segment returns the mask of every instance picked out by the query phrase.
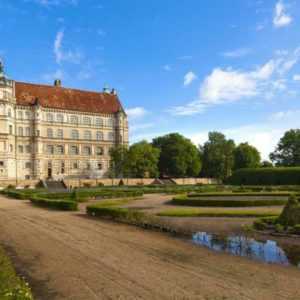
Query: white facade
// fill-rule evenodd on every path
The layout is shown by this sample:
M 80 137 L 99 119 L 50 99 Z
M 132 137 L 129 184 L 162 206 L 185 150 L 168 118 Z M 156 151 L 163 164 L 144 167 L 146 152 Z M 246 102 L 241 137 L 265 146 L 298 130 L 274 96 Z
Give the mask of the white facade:
M 0 180 L 9 180 L 42 179 L 51 178 L 55 179 L 72 178 L 106 178 L 110 162 L 109 149 L 120 144 L 128 145 L 128 124 L 126 114 L 121 110 L 113 114 L 103 114 L 73 110 L 55 109 L 42 107 L 38 101 L 33 105 L 21 105 L 16 98 L 15 87 L 15 82 L 6 78 L 3 73 L 3 69 L 0 63 Z

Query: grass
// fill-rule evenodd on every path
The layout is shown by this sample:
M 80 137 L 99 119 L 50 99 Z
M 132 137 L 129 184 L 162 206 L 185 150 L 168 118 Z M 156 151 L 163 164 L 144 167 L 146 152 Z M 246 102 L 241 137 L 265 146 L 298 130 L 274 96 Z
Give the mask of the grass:
M 243 218 L 248 217 L 262 217 L 279 216 L 280 212 L 279 212 L 275 210 L 265 210 L 261 211 L 257 210 L 225 210 L 227 209 L 221 210 L 205 210 L 194 208 L 196 209 L 171 209 L 163 211 L 157 214 L 158 216 L 169 217 L 229 217 L 234 218 L 234 217 L 238 218 L 239 217 Z
M 3 249 L 0 247 L 0 299 L 7 300 L 32 300 L 33 298 L 31 291 L 27 283 L 22 279 L 18 277 L 9 259 L 5 254 Z

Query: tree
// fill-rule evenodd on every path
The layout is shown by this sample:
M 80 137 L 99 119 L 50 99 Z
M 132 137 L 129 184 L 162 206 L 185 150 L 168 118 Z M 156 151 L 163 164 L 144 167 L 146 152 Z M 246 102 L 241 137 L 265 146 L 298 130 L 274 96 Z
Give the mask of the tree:
M 252 146 L 247 143 L 241 143 L 234 151 L 234 169 L 249 168 L 256 168 L 260 166 L 261 157 L 259 152 L 256 148 Z
M 127 176 L 128 174 L 129 169 L 128 162 L 128 147 L 122 145 L 110 149 L 110 156 L 111 158 L 109 172 L 109 176 L 112 178 L 122 178 Z
M 129 150 L 128 157 L 128 165 L 129 173 L 131 177 L 141 178 L 148 177 L 157 177 L 159 173 L 158 170 L 158 164 L 160 152 L 159 149 L 155 148 L 151 144 L 146 141 L 142 141 L 132 145 Z
M 167 135 L 160 137 L 155 138 L 152 143 L 154 147 L 158 148 L 160 151 L 159 163 L 158 165 L 161 176 L 180 177 L 193 177 L 198 176 L 201 169 L 201 165 L 200 154 L 196 146 L 188 139 L 177 133 L 172 133 Z
M 270 154 L 270 158 L 272 162 L 273 162 L 278 166 L 300 166 L 300 129 L 292 129 L 288 131 L 287 130 L 284 135 L 280 140 L 274 152 Z
M 202 148 L 200 145 L 200 149 L 202 158 L 202 170 L 201 175 L 205 177 L 209 177 L 221 179 L 225 179 L 231 175 L 234 164 L 234 154 L 235 144 L 233 140 L 226 140 L 226 137 L 222 133 L 216 132 L 210 132 L 208 141 L 204 145 Z

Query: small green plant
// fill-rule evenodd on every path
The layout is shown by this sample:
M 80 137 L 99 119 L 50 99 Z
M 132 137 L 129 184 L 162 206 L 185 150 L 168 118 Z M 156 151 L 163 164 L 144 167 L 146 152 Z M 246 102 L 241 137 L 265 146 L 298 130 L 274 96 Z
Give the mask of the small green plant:
M 255 220 L 253 224 L 254 229 L 259 230 L 265 230 L 267 228 L 267 224 L 265 223 L 260 219 L 256 220 Z
M 279 233 L 283 233 L 285 231 L 283 226 L 280 224 L 276 224 L 275 227 L 275 231 Z

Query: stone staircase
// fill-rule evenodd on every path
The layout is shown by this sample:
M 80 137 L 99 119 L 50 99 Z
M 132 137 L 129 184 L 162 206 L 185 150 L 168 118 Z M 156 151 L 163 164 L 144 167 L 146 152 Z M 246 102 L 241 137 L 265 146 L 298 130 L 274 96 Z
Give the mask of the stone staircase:
M 63 180 L 59 181 L 54 180 L 50 180 L 48 179 L 43 181 L 44 187 L 50 190 L 56 191 L 65 190 L 66 190 L 67 187 L 66 186 Z

